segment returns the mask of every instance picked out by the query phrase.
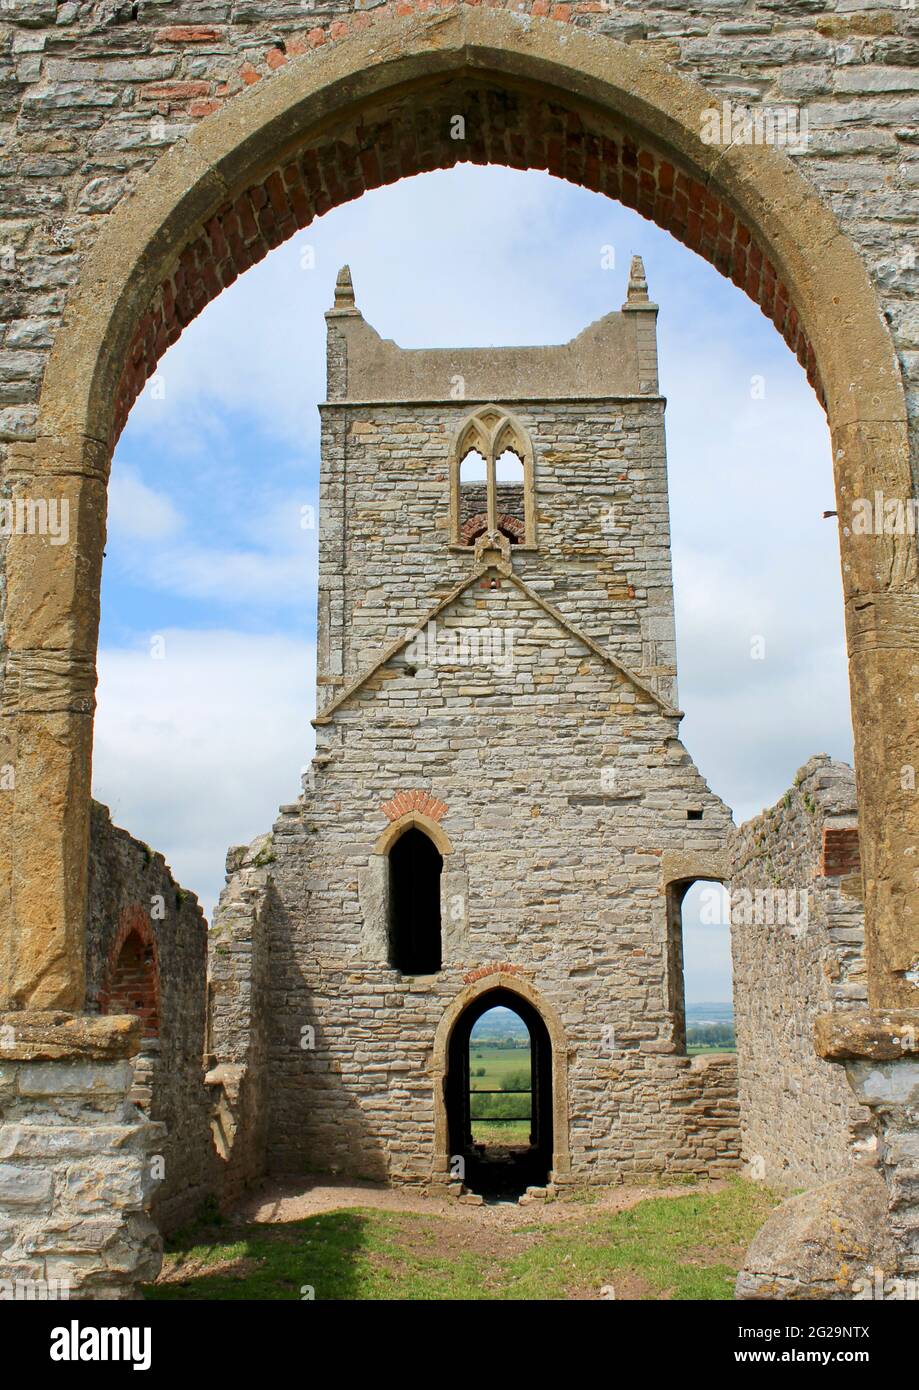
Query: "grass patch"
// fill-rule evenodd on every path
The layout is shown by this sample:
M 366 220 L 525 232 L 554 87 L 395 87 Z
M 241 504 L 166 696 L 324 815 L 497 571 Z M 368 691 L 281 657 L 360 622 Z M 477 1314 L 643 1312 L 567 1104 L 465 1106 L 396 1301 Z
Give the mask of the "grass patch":
M 320 1300 L 556 1300 L 599 1296 L 604 1285 L 618 1288 L 620 1297 L 687 1299 L 729 1299 L 745 1247 L 779 1198 L 764 1188 L 738 1179 L 717 1191 L 647 1199 L 623 1213 L 577 1215 L 552 1224 L 527 1223 L 503 1234 L 467 1218 L 358 1208 L 318 1215 L 295 1222 L 238 1225 L 202 1223 L 171 1239 L 161 1280 L 145 1289 L 146 1298 L 161 1300 L 300 1300 L 311 1288 Z

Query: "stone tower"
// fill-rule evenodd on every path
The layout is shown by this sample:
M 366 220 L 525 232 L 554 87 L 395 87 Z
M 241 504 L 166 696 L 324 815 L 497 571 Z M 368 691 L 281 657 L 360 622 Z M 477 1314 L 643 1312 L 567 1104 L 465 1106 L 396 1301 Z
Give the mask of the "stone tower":
M 340 273 L 328 321 L 328 393 L 322 408 L 317 748 L 300 802 L 281 811 L 269 850 L 259 850 L 264 893 L 257 923 L 267 1160 L 272 1169 L 337 1171 L 394 1181 L 441 1182 L 462 1172 L 473 1189 L 487 1178 L 469 1121 L 469 1037 L 473 1022 L 495 1003 L 513 1007 L 529 1028 L 533 1063 L 531 1142 L 518 1164 L 520 1182 L 612 1181 L 625 1174 L 722 1171 L 737 1161 L 730 1060 L 703 1066 L 685 1056 L 679 902 L 690 879 L 724 876 L 723 850 L 731 814 L 709 790 L 679 740 L 663 401 L 658 390 L 655 304 L 636 256 L 623 305 L 559 347 L 406 351 L 378 335 L 359 313 L 348 268 Z

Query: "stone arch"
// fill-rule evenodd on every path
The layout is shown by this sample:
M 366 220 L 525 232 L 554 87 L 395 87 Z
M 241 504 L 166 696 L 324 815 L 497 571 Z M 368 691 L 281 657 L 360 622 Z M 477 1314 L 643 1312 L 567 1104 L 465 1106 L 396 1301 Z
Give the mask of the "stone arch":
M 209 300 L 266 252 L 330 207 L 397 178 L 465 160 L 539 168 L 620 199 L 703 255 L 758 303 L 795 351 L 829 411 L 840 512 L 857 496 L 910 496 L 907 415 L 899 368 L 864 265 L 823 201 L 783 151 L 756 145 L 707 146 L 700 136 L 712 95 L 637 46 L 526 15 L 461 4 L 445 11 L 385 15 L 316 49 L 235 97 L 164 155 L 112 214 L 84 260 L 44 375 L 36 440 L 11 446 L 8 471 L 14 490 L 38 478 L 45 494 L 67 500 L 72 514 L 72 545 L 50 550 L 13 535 L 8 556 L 6 713 L 15 717 L 3 758 L 18 767 L 15 798 L 2 798 L 8 881 L 7 998 L 14 1006 L 82 1008 L 86 838 L 106 481 L 113 443 L 136 395 L 165 349 Z M 919 765 L 919 711 L 901 699 L 917 627 L 915 537 L 853 537 L 842 527 L 843 573 L 863 839 L 870 990 L 873 1007 L 915 1005 L 917 988 L 909 981 L 919 897 L 908 854 L 916 815 L 890 768 Z M 468 140 L 449 140 L 447 115 L 469 109 Z
M 412 810 L 400 816 L 389 824 L 375 842 L 372 853 L 376 856 L 386 857 L 394 845 L 408 829 L 417 828 L 423 831 L 433 843 L 443 858 L 453 854 L 453 846 L 449 837 L 439 823 L 431 817 L 417 810 Z
M 558 1178 L 570 1174 L 568 1043 L 560 1015 L 528 980 L 512 967 L 500 967 L 476 973 L 476 977 L 468 982 L 444 1012 L 436 1029 L 430 1067 L 433 1085 L 435 1131 L 432 1176 L 435 1181 L 445 1181 L 449 1173 L 449 1125 L 445 1090 L 451 1037 L 456 1025 L 469 1006 L 485 995 L 501 991 L 519 996 L 538 1012 L 549 1034 L 552 1052 L 552 1112 L 554 1145 L 553 1170 Z

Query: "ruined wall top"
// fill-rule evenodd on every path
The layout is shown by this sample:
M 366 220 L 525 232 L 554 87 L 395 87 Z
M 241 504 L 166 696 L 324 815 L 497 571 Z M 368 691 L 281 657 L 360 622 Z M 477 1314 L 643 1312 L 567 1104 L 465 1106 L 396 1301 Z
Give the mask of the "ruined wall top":
M 328 400 L 356 402 L 568 400 L 658 395 L 656 324 L 658 305 L 650 301 L 642 258 L 634 256 L 631 263 L 626 299 L 621 310 L 606 314 L 566 343 L 551 346 L 406 349 L 379 335 L 357 308 L 349 266 L 339 272 L 333 306 L 328 312 Z

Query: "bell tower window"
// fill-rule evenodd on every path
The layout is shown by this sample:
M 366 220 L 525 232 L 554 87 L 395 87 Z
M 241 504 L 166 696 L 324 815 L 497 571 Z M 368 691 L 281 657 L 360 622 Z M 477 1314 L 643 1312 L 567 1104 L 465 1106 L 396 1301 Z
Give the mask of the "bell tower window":
M 493 405 L 477 411 L 464 423 L 456 437 L 451 459 L 451 543 L 457 546 L 472 547 L 480 536 L 488 532 L 501 532 L 514 545 L 535 546 L 535 512 L 533 452 L 528 435 L 515 418 Z

